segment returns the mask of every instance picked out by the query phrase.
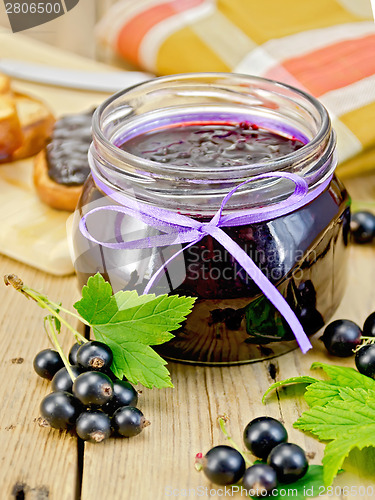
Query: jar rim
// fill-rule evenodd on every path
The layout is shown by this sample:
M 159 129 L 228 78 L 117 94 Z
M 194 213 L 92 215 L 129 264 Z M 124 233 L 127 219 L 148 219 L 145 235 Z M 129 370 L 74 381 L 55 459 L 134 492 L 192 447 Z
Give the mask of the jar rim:
M 172 83 L 177 84 L 186 82 L 203 83 L 205 79 L 231 79 L 239 81 L 243 80 L 248 83 L 269 84 L 273 86 L 275 90 L 279 89 L 290 92 L 306 101 L 315 109 L 320 119 L 319 129 L 312 139 L 307 142 L 300 148 L 292 153 L 268 160 L 250 164 L 234 165 L 226 166 L 225 174 L 239 174 L 247 170 L 247 176 L 251 177 L 248 171 L 250 166 L 254 173 L 254 166 L 257 171 L 268 172 L 285 169 L 289 165 L 291 160 L 296 164 L 314 155 L 321 142 L 327 141 L 331 132 L 331 123 L 329 115 L 323 104 L 316 98 L 304 91 L 290 85 L 274 80 L 256 76 L 237 73 L 211 72 L 202 72 L 200 73 L 183 73 L 154 78 L 140 83 L 115 93 L 98 106 L 93 115 L 92 128 L 95 146 L 101 150 L 105 150 L 120 163 L 141 163 L 142 167 L 155 174 L 160 173 L 165 174 L 166 164 L 142 158 L 122 149 L 109 140 L 105 135 L 102 129 L 103 116 L 107 108 L 118 100 L 138 90 L 151 91 L 154 86 Z M 207 170 L 196 166 L 189 168 L 168 163 L 168 173 L 172 175 L 190 172 L 198 177 L 202 174 L 207 175 Z
M 258 175 L 280 171 L 296 174 L 305 179 L 309 192 L 319 187 L 333 174 L 337 161 L 335 150 L 336 139 L 327 110 L 317 99 L 305 92 L 286 84 L 264 78 L 232 73 L 187 73 L 156 78 L 121 91 L 104 101 L 95 112 L 93 118 L 93 141 L 89 153 L 89 162 L 93 174 L 111 189 L 121 191 L 127 196 L 152 205 L 156 204 L 183 213 L 210 213 L 218 208 L 225 195 L 235 187 L 242 183 L 227 205 L 227 210 L 238 210 L 244 206 L 270 206 L 288 197 L 293 189 L 293 183 L 286 179 L 259 179 Z M 131 154 L 120 147 L 128 139 L 155 129 L 182 123 L 188 117 L 202 117 L 202 123 L 209 123 L 211 118 L 236 123 L 246 121 L 285 137 L 299 139 L 305 144 L 291 153 L 264 161 L 218 168 L 191 167 L 162 163 Z

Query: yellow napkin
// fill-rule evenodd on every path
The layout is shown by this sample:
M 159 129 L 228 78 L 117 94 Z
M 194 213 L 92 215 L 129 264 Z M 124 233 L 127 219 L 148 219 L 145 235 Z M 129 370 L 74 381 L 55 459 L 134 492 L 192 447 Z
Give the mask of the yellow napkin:
M 338 137 L 339 169 L 340 175 L 352 175 L 375 169 L 375 27 L 370 0 L 151 0 L 121 0 L 112 7 L 97 27 L 98 38 L 124 58 L 142 68 L 158 75 L 202 71 L 227 71 L 257 75 L 281 81 L 302 89 L 317 97 L 328 108 Z

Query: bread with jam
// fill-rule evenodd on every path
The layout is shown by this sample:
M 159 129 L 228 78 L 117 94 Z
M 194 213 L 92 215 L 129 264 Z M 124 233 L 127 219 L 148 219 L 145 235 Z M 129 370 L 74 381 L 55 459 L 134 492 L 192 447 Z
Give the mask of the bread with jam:
M 56 121 L 52 134 L 45 147 L 35 158 L 34 167 L 34 184 L 39 197 L 43 202 L 52 207 L 61 210 L 74 211 L 81 193 L 83 185 L 90 171 L 88 163 L 88 150 L 92 139 L 91 132 L 91 123 L 93 111 L 82 114 L 66 115 Z

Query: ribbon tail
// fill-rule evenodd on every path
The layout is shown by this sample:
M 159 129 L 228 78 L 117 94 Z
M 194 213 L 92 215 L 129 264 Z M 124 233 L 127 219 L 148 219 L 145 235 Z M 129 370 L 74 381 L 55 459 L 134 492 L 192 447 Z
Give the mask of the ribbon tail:
M 205 236 L 203 235 L 202 234 L 199 238 L 194 240 L 184 247 L 182 248 L 173 255 L 153 274 L 144 290 L 143 294 L 147 294 L 153 285 L 157 283 L 162 275 L 164 274 L 170 262 L 172 262 L 176 257 L 182 253 L 188 248 L 197 243 Z
M 232 254 L 232 255 L 259 287 L 263 293 L 282 315 L 291 328 L 299 345 L 302 352 L 306 353 L 312 346 L 297 317 L 285 299 L 277 289 L 255 264 L 242 248 L 227 235 L 224 231 L 217 227 L 211 226 L 208 231 L 226 250 Z

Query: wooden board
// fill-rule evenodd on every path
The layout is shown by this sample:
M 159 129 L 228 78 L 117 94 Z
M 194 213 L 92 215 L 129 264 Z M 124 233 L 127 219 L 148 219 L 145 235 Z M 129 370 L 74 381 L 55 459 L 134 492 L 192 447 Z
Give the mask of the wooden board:
M 13 289 L 6 288 L 1 282 L 0 289 L 1 317 L 0 350 L 1 355 L 0 370 L 0 378 L 3 382 L 0 388 L 1 411 L 0 416 L 0 471 L 1 499 L 22 498 L 29 500 L 54 499 L 63 500 L 74 500 L 79 482 L 77 440 L 65 432 L 58 432 L 38 426 L 39 406 L 44 396 L 50 392 L 50 384 L 36 376 L 32 364 L 36 353 L 50 345 L 43 329 L 43 313 L 32 301 L 28 301 Z M 70 308 L 77 295 L 74 277 L 62 279 L 43 274 L 30 268 L 0 256 L 1 274 L 16 272 L 28 283 L 32 283 L 45 292 L 58 297 Z M 73 344 L 72 340 L 65 335 L 63 341 L 65 348 Z

